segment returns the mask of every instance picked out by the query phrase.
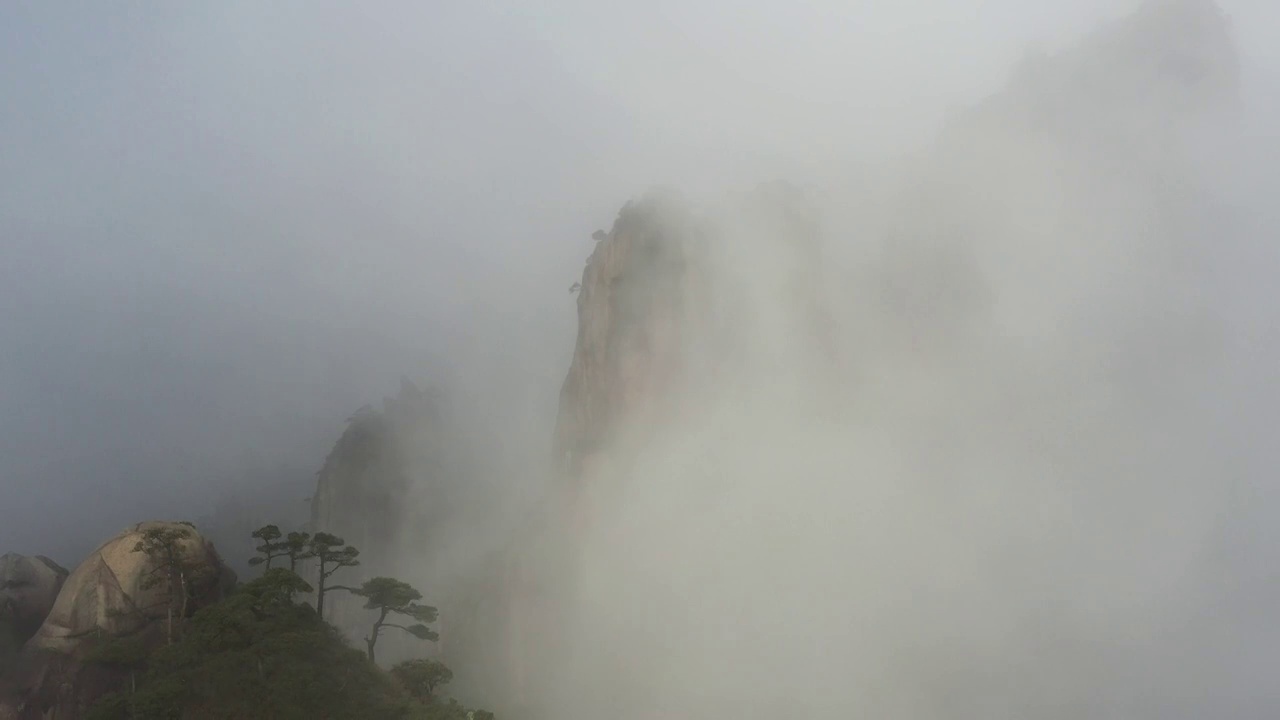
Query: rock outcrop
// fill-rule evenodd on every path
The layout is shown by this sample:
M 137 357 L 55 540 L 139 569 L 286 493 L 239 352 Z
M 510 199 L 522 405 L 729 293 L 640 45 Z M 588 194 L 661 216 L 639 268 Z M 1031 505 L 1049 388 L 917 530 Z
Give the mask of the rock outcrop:
M 643 418 L 656 419 L 661 400 L 673 396 L 682 379 L 686 361 L 687 334 L 693 331 L 688 313 L 697 308 L 708 239 L 707 232 L 680 199 L 666 194 L 653 194 L 623 208 L 611 232 L 601 237 L 586 264 L 577 297 L 578 337 L 572 363 L 561 392 L 560 411 L 555 432 L 554 451 L 560 476 L 576 481 L 589 474 L 602 451 L 617 444 L 629 426 L 638 426 Z
M 699 295 L 707 268 L 710 234 L 682 198 L 662 191 L 625 205 L 609 233 L 595 232 L 596 246 L 585 266 L 577 295 L 578 333 L 573 359 L 561 391 L 559 413 L 554 435 L 552 481 L 548 498 L 519 535 L 507 571 L 505 594 L 510 604 L 501 617 L 509 639 L 509 666 L 513 707 L 524 713 L 539 705 L 538 691 L 551 683 L 544 675 L 555 663 L 552 652 L 558 612 L 564 611 L 564 558 L 572 552 L 574 538 L 590 520 L 586 497 L 616 456 L 672 411 L 681 386 L 688 381 L 690 338 L 701 329 L 691 316 L 702 305 Z M 535 654 L 551 662 L 533 662 Z
M 67 576 L 48 615 L 22 650 L 17 667 L 0 690 L 0 719 L 9 711 L 11 718 L 50 720 L 74 720 L 117 680 L 109 670 L 85 662 L 85 655 L 97 644 L 114 638 L 137 637 L 146 642 L 163 643 L 171 614 L 190 613 L 223 597 L 234 587 L 235 577 L 212 546 L 188 523 L 143 522 L 128 529 L 104 543 Z M 172 532 L 181 563 L 180 576 L 173 585 L 154 580 L 165 572 L 160 562 L 138 547 L 148 532 Z M 170 586 L 186 596 L 169 596 Z
M 718 393 L 733 393 L 741 372 L 760 359 L 820 373 L 836 357 L 828 334 L 816 219 L 802 192 L 784 183 L 774 183 L 731 199 L 725 207 L 702 210 L 672 191 L 654 190 L 623 207 L 609 233 L 595 233 L 596 245 L 584 269 L 577 298 L 578 330 L 574 355 L 562 388 L 553 444 L 552 484 L 545 502 L 520 535 L 507 572 L 506 593 L 512 604 L 504 620 L 511 643 L 510 669 L 517 705 L 536 704 L 535 690 L 554 683 L 537 675 L 555 666 L 548 658 L 556 642 L 557 615 L 568 607 L 559 593 L 570 585 L 571 559 L 594 520 L 593 504 L 623 488 L 633 456 L 679 419 Z M 767 308 L 758 302 L 764 285 L 771 302 Z
M 0 556 L 0 656 L 15 652 L 34 635 L 50 612 L 68 574 L 67 570 L 45 556 L 30 557 L 11 553 Z
M 455 430 L 446 417 L 444 399 L 434 392 L 421 390 L 406 378 L 395 397 L 384 398 L 381 410 L 367 407 L 354 414 L 320 470 L 312 503 L 311 530 L 335 534 L 360 551 L 360 565 L 333 579 L 349 586 L 374 576 L 396 576 L 428 592 L 427 601 L 438 606 L 442 601 L 433 562 L 441 531 L 457 512 L 456 493 L 467 473 Z M 325 617 L 357 642 L 368 630 L 370 615 L 360 599 L 342 592 L 326 597 Z M 387 662 L 437 652 L 444 642 L 425 645 L 414 638 L 389 635 L 379 643 L 380 656 Z
M 557 474 L 572 497 L 585 493 L 602 464 L 611 464 L 685 408 L 695 392 L 701 399 L 757 349 L 830 359 L 817 220 L 803 193 L 786 183 L 772 183 L 730 200 L 726 207 L 703 213 L 671 191 L 653 191 L 622 209 L 611 231 L 599 240 L 584 270 L 577 299 L 578 331 L 574 355 L 562 388 L 553 445 Z M 767 285 L 771 308 L 759 306 L 760 285 Z
M 51 611 L 27 647 L 66 652 L 74 651 L 85 638 L 96 635 L 122 636 L 135 633 L 166 617 L 165 585 L 147 583 L 158 568 L 156 560 L 135 549 L 148 530 L 163 529 L 186 530 L 189 534 L 177 542 L 193 570 L 190 581 L 188 612 L 218 600 L 233 587 L 235 580 L 212 545 L 204 540 L 194 528 L 180 523 L 144 522 L 134 526 L 101 545 L 68 576 Z

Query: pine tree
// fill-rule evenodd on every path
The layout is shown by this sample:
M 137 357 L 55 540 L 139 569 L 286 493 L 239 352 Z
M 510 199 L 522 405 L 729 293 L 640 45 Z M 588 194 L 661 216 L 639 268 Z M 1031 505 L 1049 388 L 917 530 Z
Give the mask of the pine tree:
M 288 556 L 286 543 L 279 541 L 283 534 L 277 525 L 266 525 L 252 533 L 252 537 L 263 542 L 255 548 L 259 555 L 252 558 L 248 561 L 251 566 L 265 564 L 267 570 L 271 569 L 273 558 Z
M 328 590 L 327 581 L 336 572 L 344 567 L 351 567 L 359 565 L 359 551 L 352 546 L 346 544 L 342 538 L 329 533 L 319 532 L 309 539 L 307 556 L 318 561 L 318 580 L 316 586 L 317 599 L 316 608 L 318 614 L 324 618 L 324 601 Z
M 166 611 L 166 636 L 168 645 L 174 642 L 174 619 L 186 617 L 196 581 L 204 568 L 190 557 L 184 542 L 192 538 L 193 534 L 191 523 L 181 523 L 184 527 L 164 526 L 152 527 L 142 532 L 142 537 L 135 545 L 132 551 L 145 553 L 152 561 L 152 566 L 144 575 L 139 586 L 144 590 L 160 587 Z
M 366 582 L 354 593 L 366 599 L 365 608 L 378 611 L 379 615 L 366 639 L 367 651 L 370 661 L 375 661 L 375 646 L 383 628 L 399 629 L 423 640 L 435 641 L 439 636 L 426 625 L 433 622 L 439 617 L 437 608 L 417 603 L 422 599 L 422 594 L 407 583 L 388 577 L 377 577 Z M 400 615 L 418 621 L 410 625 L 403 625 L 388 621 L 392 615 Z

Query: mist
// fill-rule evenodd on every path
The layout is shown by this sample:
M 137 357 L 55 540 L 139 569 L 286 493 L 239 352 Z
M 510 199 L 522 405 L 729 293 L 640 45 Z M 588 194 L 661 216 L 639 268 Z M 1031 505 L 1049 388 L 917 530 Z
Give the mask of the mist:
M 618 464 L 593 474 L 579 532 L 553 560 L 564 590 L 534 694 L 553 718 L 752 717 L 1263 717 L 1280 701 L 1267 670 L 1275 664 L 1276 430 L 1275 211 L 1280 9 L 1260 0 L 1224 1 L 1239 69 L 1235 100 L 1203 103 L 1099 71 L 1060 107 L 1039 96 L 1031 58 L 1083 52 L 1081 42 L 1139 7 L 1138 1 L 744 5 L 708 0 L 609 8 L 560 0 L 547 3 L 225 3 L 196 7 L 6 5 L 0 17 L 0 550 L 47 554 L 68 565 L 121 527 L 148 517 L 199 517 L 222 499 L 274 481 L 307 483 L 353 410 L 391 392 L 399 375 L 445 390 L 461 431 L 491 476 L 484 489 L 503 521 L 454 524 L 448 549 L 405 554 L 406 578 L 440 567 L 464 577 L 468 562 L 513 541 L 520 510 L 560 491 L 547 471 L 560 387 L 574 351 L 574 296 L 594 229 L 609 229 L 622 203 L 659 184 L 678 188 L 709 230 L 710 332 L 689 345 L 704 374 Z M 753 205 L 752 187 L 779 178 L 805 189 L 812 239 Z M 1008 118 L 1029 106 L 1050 118 L 1043 132 Z M 467 687 L 499 685 L 501 670 L 478 665 Z M 825 319 L 821 334 L 796 320 L 816 307 Z

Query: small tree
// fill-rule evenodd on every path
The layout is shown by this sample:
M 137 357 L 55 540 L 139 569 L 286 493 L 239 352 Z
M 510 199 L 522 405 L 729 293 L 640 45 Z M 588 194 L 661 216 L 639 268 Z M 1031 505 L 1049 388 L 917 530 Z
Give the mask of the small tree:
M 186 617 L 193 590 L 193 585 L 202 566 L 190 558 L 183 543 L 192 537 L 191 523 L 180 523 L 186 527 L 163 526 L 153 527 L 143 531 L 142 537 L 135 545 L 132 551 L 145 553 L 152 561 L 153 565 L 145 574 L 140 583 L 143 590 L 161 586 L 167 613 L 166 635 L 168 644 L 172 644 L 174 637 L 174 616 Z
M 326 585 L 327 579 L 343 567 L 351 567 L 359 565 L 359 551 L 352 546 L 346 545 L 343 539 L 330 533 L 318 532 L 309 539 L 307 556 L 316 559 L 319 565 L 316 589 L 317 597 L 316 609 L 319 616 L 324 618 L 324 602 L 327 589 Z
M 260 555 L 254 557 L 249 560 L 249 566 L 255 566 L 265 563 L 266 569 L 271 569 L 273 559 L 287 555 L 286 543 L 279 541 L 283 534 L 277 525 L 266 525 L 252 533 L 252 537 L 263 542 L 255 548 Z
M 397 628 L 423 640 L 436 641 L 439 635 L 427 627 L 428 623 L 434 622 L 438 616 L 437 608 L 417 603 L 422 597 L 421 593 L 408 584 L 396 579 L 387 577 L 377 577 L 366 582 L 354 593 L 366 599 L 365 608 L 378 611 L 379 615 L 366 639 L 368 658 L 375 662 L 375 646 L 383 628 Z M 410 625 L 402 625 L 387 621 L 392 614 L 402 615 L 418 622 Z
M 441 662 L 428 659 L 415 659 L 399 663 L 390 669 L 391 674 L 413 698 L 425 703 L 434 702 L 436 689 L 450 682 L 453 676 L 452 671 Z
M 309 550 L 311 538 L 311 534 L 304 532 L 289 532 L 283 543 L 284 551 L 289 560 L 290 570 L 296 572 L 299 563 L 312 557 Z

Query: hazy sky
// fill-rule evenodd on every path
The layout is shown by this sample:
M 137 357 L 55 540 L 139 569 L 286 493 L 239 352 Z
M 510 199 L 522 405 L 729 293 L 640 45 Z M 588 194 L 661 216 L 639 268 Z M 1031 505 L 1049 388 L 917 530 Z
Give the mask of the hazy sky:
M 841 175 L 862 155 L 879 155 L 920 142 L 948 109 L 998 88 L 1011 63 L 1033 42 L 1053 49 L 1137 4 L 1129 0 L 1019 0 L 741 3 L 716 0 L 656 0 L 628 4 L 550 0 L 546 2 L 2 3 L 0 18 L 0 551 L 52 553 L 61 563 L 129 522 L 157 515 L 197 516 L 225 478 L 254 463 L 318 466 L 349 411 L 394 390 L 398 375 L 453 386 L 476 411 L 514 424 L 544 422 L 549 443 L 551 410 L 572 348 L 575 317 L 567 288 L 578 277 L 594 229 L 609 226 L 620 203 L 655 182 L 711 190 L 785 175 L 803 183 Z M 1280 7 L 1268 0 L 1222 2 L 1235 17 L 1243 52 L 1256 69 L 1275 73 Z

